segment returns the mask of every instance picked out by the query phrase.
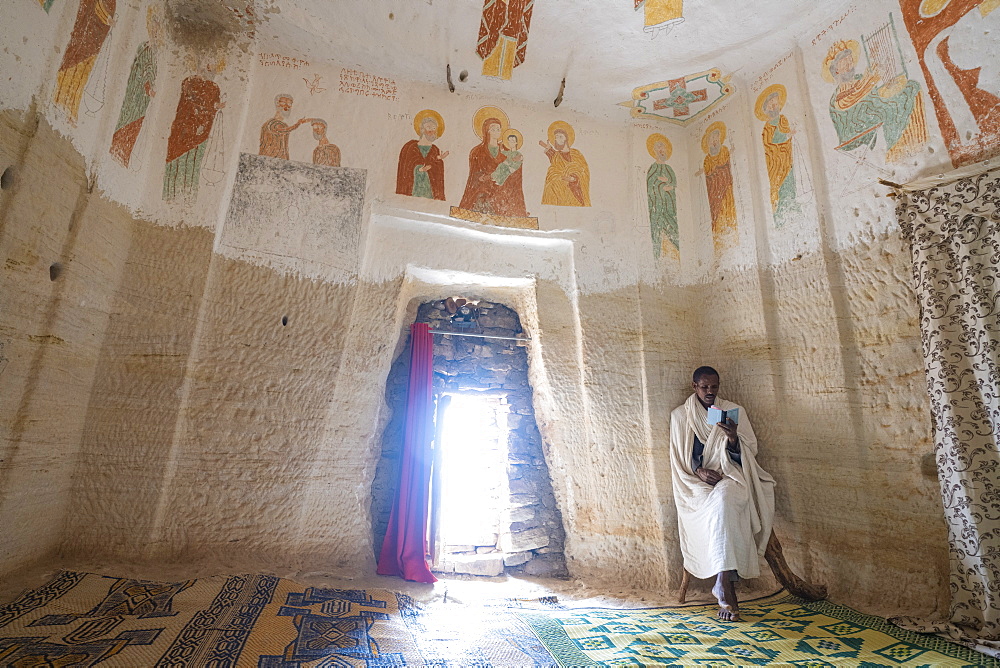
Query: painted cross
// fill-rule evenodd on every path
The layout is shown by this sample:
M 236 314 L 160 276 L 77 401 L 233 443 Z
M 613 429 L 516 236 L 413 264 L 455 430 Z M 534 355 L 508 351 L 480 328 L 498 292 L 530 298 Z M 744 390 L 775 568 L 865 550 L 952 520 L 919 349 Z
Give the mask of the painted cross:
M 707 90 L 703 88 L 699 90 L 688 91 L 686 87 L 686 77 L 668 81 L 668 97 L 652 100 L 654 110 L 661 111 L 668 108 L 672 109 L 674 118 L 690 115 L 690 105 L 694 102 L 707 100 Z

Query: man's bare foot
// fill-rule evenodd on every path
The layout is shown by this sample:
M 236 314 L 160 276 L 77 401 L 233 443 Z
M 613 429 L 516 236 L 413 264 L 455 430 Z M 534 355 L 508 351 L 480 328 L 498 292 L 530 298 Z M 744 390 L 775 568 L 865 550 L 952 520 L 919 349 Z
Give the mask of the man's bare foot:
M 717 598 L 720 608 L 718 614 L 719 620 L 736 622 L 741 621 L 736 593 L 734 584 L 730 577 L 730 572 L 726 571 L 719 574 L 716 582 L 712 589 L 712 593 Z

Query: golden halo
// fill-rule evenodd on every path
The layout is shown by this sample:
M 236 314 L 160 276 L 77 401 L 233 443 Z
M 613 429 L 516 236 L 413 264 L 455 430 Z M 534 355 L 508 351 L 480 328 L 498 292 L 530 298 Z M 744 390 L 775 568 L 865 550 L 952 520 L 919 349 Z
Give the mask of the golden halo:
M 923 18 L 929 18 L 935 16 L 940 13 L 950 4 L 950 0 L 923 0 L 919 6 L 919 15 Z
M 513 147 L 506 146 L 508 150 L 517 150 L 523 146 L 523 135 L 518 130 L 511 128 L 507 128 L 503 133 L 501 140 L 504 140 L 513 134 L 517 140 L 517 145 Z
M 567 147 L 571 147 L 575 140 L 575 132 L 572 126 L 568 123 L 564 121 L 556 121 L 549 125 L 547 136 L 549 144 L 554 146 L 555 144 L 554 135 L 556 130 L 560 130 L 564 131 L 567 137 Z
M 767 122 L 769 118 L 763 109 L 764 102 L 773 94 L 778 94 L 779 109 L 785 105 L 787 98 L 787 90 L 782 84 L 774 84 L 764 89 L 758 97 L 755 104 L 755 114 L 758 119 Z
M 438 129 L 438 137 L 440 137 L 444 134 L 445 128 L 445 124 L 442 116 L 436 111 L 430 109 L 426 109 L 416 113 L 413 124 L 414 129 L 418 137 L 422 136 L 421 126 L 424 120 L 429 117 L 434 119 L 437 123 Z
M 845 50 L 851 51 L 856 66 L 860 61 L 860 44 L 855 40 L 846 40 L 848 41 L 839 40 L 832 45 L 823 61 L 821 76 L 829 83 L 834 83 L 834 79 L 830 69 L 830 65 L 834 60 L 838 54 Z
M 720 145 L 725 142 L 727 130 L 725 124 L 721 121 L 717 121 L 708 126 L 701 140 L 701 144 L 703 151 L 706 155 L 709 154 L 708 140 L 712 133 L 717 129 L 720 133 Z
M 474 131 L 479 138 L 483 140 L 483 131 L 482 124 L 489 118 L 495 118 L 501 123 L 501 132 L 505 131 L 509 124 L 508 116 L 498 107 L 490 106 L 484 106 L 475 113 L 473 120 Z
M 655 151 L 655 144 L 658 142 L 664 142 L 666 149 L 666 158 L 669 159 L 672 155 L 672 144 L 662 133 L 653 133 L 647 139 L 646 144 L 648 153 L 655 159 L 657 158 Z

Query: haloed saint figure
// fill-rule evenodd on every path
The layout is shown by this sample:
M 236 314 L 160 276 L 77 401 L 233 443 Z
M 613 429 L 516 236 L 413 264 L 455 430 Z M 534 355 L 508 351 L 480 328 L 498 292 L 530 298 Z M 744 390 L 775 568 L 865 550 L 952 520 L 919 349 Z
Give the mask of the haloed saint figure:
M 678 228 L 676 190 L 677 180 L 674 171 L 667 163 L 672 154 L 672 143 L 662 134 L 654 133 L 647 140 L 647 150 L 655 160 L 647 172 L 647 196 L 651 236 L 655 256 L 660 257 L 665 254 L 676 255 L 679 249 L 679 232 Z

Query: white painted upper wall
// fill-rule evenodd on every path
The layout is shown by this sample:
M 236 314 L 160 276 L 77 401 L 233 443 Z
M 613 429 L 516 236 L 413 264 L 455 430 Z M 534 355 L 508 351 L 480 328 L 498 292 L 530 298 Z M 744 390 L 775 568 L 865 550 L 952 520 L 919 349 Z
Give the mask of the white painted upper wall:
M 877 178 L 901 182 L 996 152 L 1000 112 L 972 99 L 995 88 L 989 67 L 960 81 L 955 68 L 987 63 L 996 38 L 989 28 L 999 15 L 993 1 L 954 0 L 920 25 L 945 17 L 954 24 L 940 30 L 958 59 L 941 64 L 939 35 L 918 55 L 907 23 L 921 11 L 916 0 L 878 0 L 868 3 L 833 3 L 781 23 L 788 9 L 774 2 L 732 13 L 732 20 L 713 32 L 703 24 L 720 18 L 696 3 L 686 3 L 684 24 L 652 41 L 636 24 L 634 42 L 622 22 L 640 15 L 615 8 L 613 27 L 600 27 L 597 21 L 569 21 L 584 4 L 541 4 L 534 10 L 525 61 L 509 82 L 482 76 L 473 40 L 481 10 L 477 3 L 368 3 L 347 13 L 334 31 L 332 9 L 309 9 L 300 3 L 269 3 L 239 25 L 231 41 L 202 44 L 178 25 L 175 3 L 154 16 L 153 36 L 148 33 L 147 8 L 162 4 L 146 0 L 139 6 L 118 0 L 110 31 L 91 67 L 76 119 L 53 100 L 59 93 L 59 71 L 81 1 L 53 0 L 47 12 L 39 0 L 14 0 L 0 50 L 0 64 L 9 75 L 0 99 L 1 107 L 26 109 L 34 102 L 87 158 L 99 188 L 145 218 L 164 224 L 210 226 L 221 240 L 240 152 L 258 153 L 261 125 L 274 114 L 274 96 L 285 92 L 295 97 L 290 119 L 321 118 L 328 122 L 328 138 L 341 149 L 342 165 L 367 171 L 362 237 L 379 211 L 433 221 L 446 244 L 449 226 L 524 238 L 526 245 L 554 236 L 572 241 L 577 290 L 600 293 L 640 281 L 673 284 L 709 282 L 726 269 L 791 261 L 824 245 L 842 249 L 895 226 L 893 206 Z M 539 232 L 501 230 L 448 218 L 449 208 L 459 204 L 469 173 L 468 154 L 478 144 L 472 118 L 484 106 L 499 106 L 524 137 L 523 190 L 528 215 L 538 218 Z M 623 86 L 630 88 L 696 71 L 713 63 L 727 65 L 735 93 L 686 125 L 629 117 L 627 109 L 615 106 L 606 115 L 572 102 L 580 90 L 591 91 L 595 101 Z M 219 90 L 194 187 L 172 199 L 164 199 L 168 151 L 185 82 L 193 78 L 212 82 Z M 416 136 L 412 120 L 421 109 L 434 109 L 445 121 L 445 131 L 435 144 L 446 152 L 444 202 L 395 194 L 399 148 Z M 548 160 L 538 144 L 556 120 L 569 122 L 591 171 L 590 208 L 541 205 Z M 788 96 L 780 112 L 790 125 L 795 193 L 779 220 L 775 217 L 760 119 L 754 111 L 759 93 L 778 83 Z M 645 174 L 653 162 L 645 142 L 658 131 L 674 144 L 669 164 L 676 176 L 679 253 L 655 254 L 652 245 Z M 109 154 L 133 62 L 146 41 L 155 46 L 156 72 L 149 104 L 127 168 Z M 725 123 L 735 214 L 735 233 L 715 244 L 702 139 L 709 125 Z M 845 109 L 830 115 L 838 84 L 823 76 L 831 50 L 839 41 L 857 50 L 853 74 L 859 97 L 844 96 Z M 444 81 L 419 83 L 421 49 L 438 49 L 463 56 L 451 72 L 458 91 L 449 93 Z M 567 65 L 554 56 L 567 51 L 575 81 L 559 109 L 524 90 Z M 308 124 L 289 135 L 289 158 L 308 162 L 317 143 Z M 569 50 L 565 37 L 576 24 L 598 36 L 593 49 Z M 321 40 L 325 26 L 336 35 L 350 26 L 358 27 L 357 40 Z M 329 280 L 293 258 L 283 270 Z M 875 140 L 842 147 L 844 133 L 866 134 Z M 405 61 L 372 54 L 408 49 L 415 55 Z M 621 64 L 629 59 L 650 64 L 641 75 Z M 865 84 L 878 109 L 863 114 Z M 665 54 L 685 45 L 690 54 L 664 61 Z M 447 23 L 427 25 L 425 15 L 447 17 Z M 955 137 L 946 145 L 942 113 Z M 277 252 L 271 252 L 270 265 L 283 268 Z M 936 77 L 933 97 L 924 72 Z M 456 80 L 462 69 L 470 70 L 467 83 Z M 291 224 L 286 220 L 274 220 L 276 232 Z M 634 78 L 608 81 L 609 72 Z M 256 258 L 269 254 L 269 248 L 254 248 Z

